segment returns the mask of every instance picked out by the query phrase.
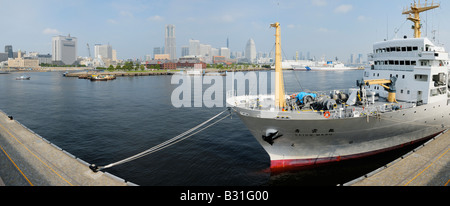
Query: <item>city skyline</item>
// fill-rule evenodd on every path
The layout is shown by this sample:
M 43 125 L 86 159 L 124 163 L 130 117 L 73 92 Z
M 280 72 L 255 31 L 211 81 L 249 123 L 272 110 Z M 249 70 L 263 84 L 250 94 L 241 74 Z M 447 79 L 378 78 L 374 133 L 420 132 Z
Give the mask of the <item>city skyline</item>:
M 15 52 L 19 49 L 47 54 L 51 52 L 51 40 L 53 36 L 70 34 L 78 38 L 78 56 L 88 56 L 86 44 L 92 45 L 109 43 L 115 47 L 119 59 L 137 59 L 153 53 L 153 48 L 165 46 L 164 25 L 174 24 L 177 29 L 177 56 L 181 54 L 181 47 L 188 45 L 190 39 L 196 39 L 217 48 L 230 46 L 230 52 L 243 51 L 249 38 L 253 38 L 257 45 L 257 52 L 270 53 L 273 47 L 273 32 L 268 25 L 276 21 L 281 22 L 282 48 L 287 58 L 292 58 L 296 52 L 308 52 L 317 59 L 323 56 L 332 59 L 336 57 L 346 62 L 351 54 L 366 54 L 371 52 L 373 43 L 388 38 L 408 36 L 412 37 L 411 22 L 406 21 L 406 16 L 401 14 L 404 8 L 411 4 L 412 0 L 392 1 L 383 0 L 374 2 L 349 0 L 312 0 L 290 1 L 285 0 L 255 1 L 203 1 L 199 0 L 144 1 L 135 0 L 129 1 L 116 0 L 110 1 L 55 1 L 51 0 L 35 1 L 28 0 L 12 1 L 1 1 L 4 11 L 0 16 L 7 20 L 0 23 L 5 30 L 0 36 L 0 46 L 13 45 Z M 424 36 L 435 37 L 445 46 L 450 44 L 450 26 L 444 22 L 450 15 L 446 10 L 450 6 L 443 1 L 439 10 L 422 13 Z M 432 30 L 438 30 L 433 35 Z

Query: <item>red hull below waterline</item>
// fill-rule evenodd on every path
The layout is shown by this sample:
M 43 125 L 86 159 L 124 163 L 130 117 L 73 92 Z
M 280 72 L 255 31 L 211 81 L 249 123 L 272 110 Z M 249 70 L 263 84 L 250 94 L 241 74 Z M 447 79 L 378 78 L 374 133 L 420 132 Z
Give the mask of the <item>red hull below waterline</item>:
M 296 170 L 300 170 L 335 162 L 346 160 L 358 159 L 371 156 L 390 151 L 402 148 L 409 145 L 422 141 L 430 139 L 442 133 L 442 131 L 437 133 L 418 140 L 414 141 L 404 144 L 398 145 L 394 147 L 363 153 L 351 155 L 343 156 L 339 156 L 323 158 L 307 159 L 295 159 L 275 160 L 271 160 L 271 164 L 270 169 L 272 173 L 278 173 L 291 171 Z

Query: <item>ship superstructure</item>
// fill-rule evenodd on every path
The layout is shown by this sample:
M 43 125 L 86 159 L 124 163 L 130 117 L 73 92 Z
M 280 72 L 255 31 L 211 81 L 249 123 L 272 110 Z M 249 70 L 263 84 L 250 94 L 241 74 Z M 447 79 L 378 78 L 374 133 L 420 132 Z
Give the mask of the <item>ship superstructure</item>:
M 276 69 L 275 95 L 258 95 L 232 96 L 227 98 L 227 103 L 235 111 L 257 140 L 271 157 L 271 168 L 274 170 L 305 166 L 362 157 L 375 154 L 400 147 L 413 142 L 428 138 L 450 127 L 449 84 L 448 78 L 449 64 L 448 54 L 444 48 L 436 45 L 426 37 L 421 37 L 419 12 L 439 7 L 439 4 L 424 5 L 413 3 L 410 10 L 405 10 L 403 14 L 413 14 L 407 18 L 414 22 L 414 38 L 393 39 L 375 43 L 373 47 L 373 53 L 368 56 L 374 64 L 364 70 L 363 77 L 356 81 L 356 87 L 345 90 L 337 90 L 321 92 L 301 92 L 289 95 L 284 92 L 281 65 L 280 23 L 270 25 L 276 29 Z

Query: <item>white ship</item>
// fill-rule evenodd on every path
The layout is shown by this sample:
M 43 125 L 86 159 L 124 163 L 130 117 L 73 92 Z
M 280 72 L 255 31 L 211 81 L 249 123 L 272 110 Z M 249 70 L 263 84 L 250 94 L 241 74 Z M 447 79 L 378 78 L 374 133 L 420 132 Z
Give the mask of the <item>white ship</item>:
M 448 54 L 444 48 L 436 45 L 426 37 L 421 37 L 419 13 L 439 7 L 439 4 L 423 5 L 415 3 L 402 13 L 409 15 L 408 19 L 414 22 L 414 38 L 406 38 L 390 40 L 375 43 L 370 58 L 374 63 L 370 68 L 366 68 L 356 87 L 344 91 L 314 92 L 293 94 L 289 95 L 285 93 L 281 65 L 280 23 L 270 25 L 276 29 L 276 60 L 275 95 L 260 95 L 234 96 L 227 98 L 227 103 L 235 112 L 270 156 L 272 171 L 276 171 L 363 157 L 398 148 L 408 144 L 434 136 L 449 128 L 450 124 L 449 61 Z
M 304 64 L 292 65 L 293 70 L 308 71 L 328 71 L 347 70 L 355 70 L 359 68 L 345 66 L 342 62 L 326 61 L 321 60 L 323 61 L 310 61 L 306 64 Z
M 326 61 L 322 59 L 322 60 L 318 61 L 306 60 L 286 60 L 282 61 L 282 67 L 283 69 L 303 71 L 328 71 L 347 70 L 353 70 L 360 69 L 357 67 L 351 67 L 345 66 L 342 62 L 336 61 Z M 272 66 L 272 69 L 274 69 L 274 66 Z

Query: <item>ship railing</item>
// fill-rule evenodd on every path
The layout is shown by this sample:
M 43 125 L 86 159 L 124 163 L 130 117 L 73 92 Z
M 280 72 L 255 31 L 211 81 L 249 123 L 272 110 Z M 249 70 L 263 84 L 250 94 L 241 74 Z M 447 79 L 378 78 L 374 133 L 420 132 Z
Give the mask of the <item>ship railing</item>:
M 377 116 L 383 113 L 398 111 L 403 109 L 412 108 L 416 106 L 416 103 L 412 102 L 401 102 L 397 103 L 385 103 L 372 105 L 360 106 L 350 106 L 344 105 L 344 104 L 337 108 L 333 110 L 329 111 L 321 111 L 324 115 L 325 113 L 326 112 L 330 112 L 330 118 L 338 119 L 343 118 L 358 117 L 373 116 Z
M 286 112 L 292 112 L 296 113 L 300 112 L 311 113 L 315 113 L 319 115 L 326 116 L 325 113 L 329 113 L 330 114 L 328 118 L 333 119 L 370 116 L 375 116 L 379 114 L 384 113 L 396 111 L 404 109 L 416 107 L 416 102 L 405 102 L 391 103 L 379 101 L 374 104 L 359 105 L 359 106 L 346 105 L 345 103 L 339 104 L 332 110 L 325 110 L 303 109 L 299 108 L 298 105 L 294 104 L 290 105 L 289 109 L 283 110 Z M 233 106 L 243 107 L 252 110 L 259 110 L 257 111 L 266 110 L 274 110 L 273 99 L 273 95 L 252 95 L 236 96 L 231 92 L 227 92 L 227 98 L 230 97 L 230 99 L 227 99 L 227 103 Z M 341 92 L 345 92 L 347 90 L 336 90 L 332 91 L 311 92 L 316 94 L 319 96 L 328 96 L 332 93 L 337 91 Z M 286 95 L 286 98 L 292 98 L 290 97 Z

